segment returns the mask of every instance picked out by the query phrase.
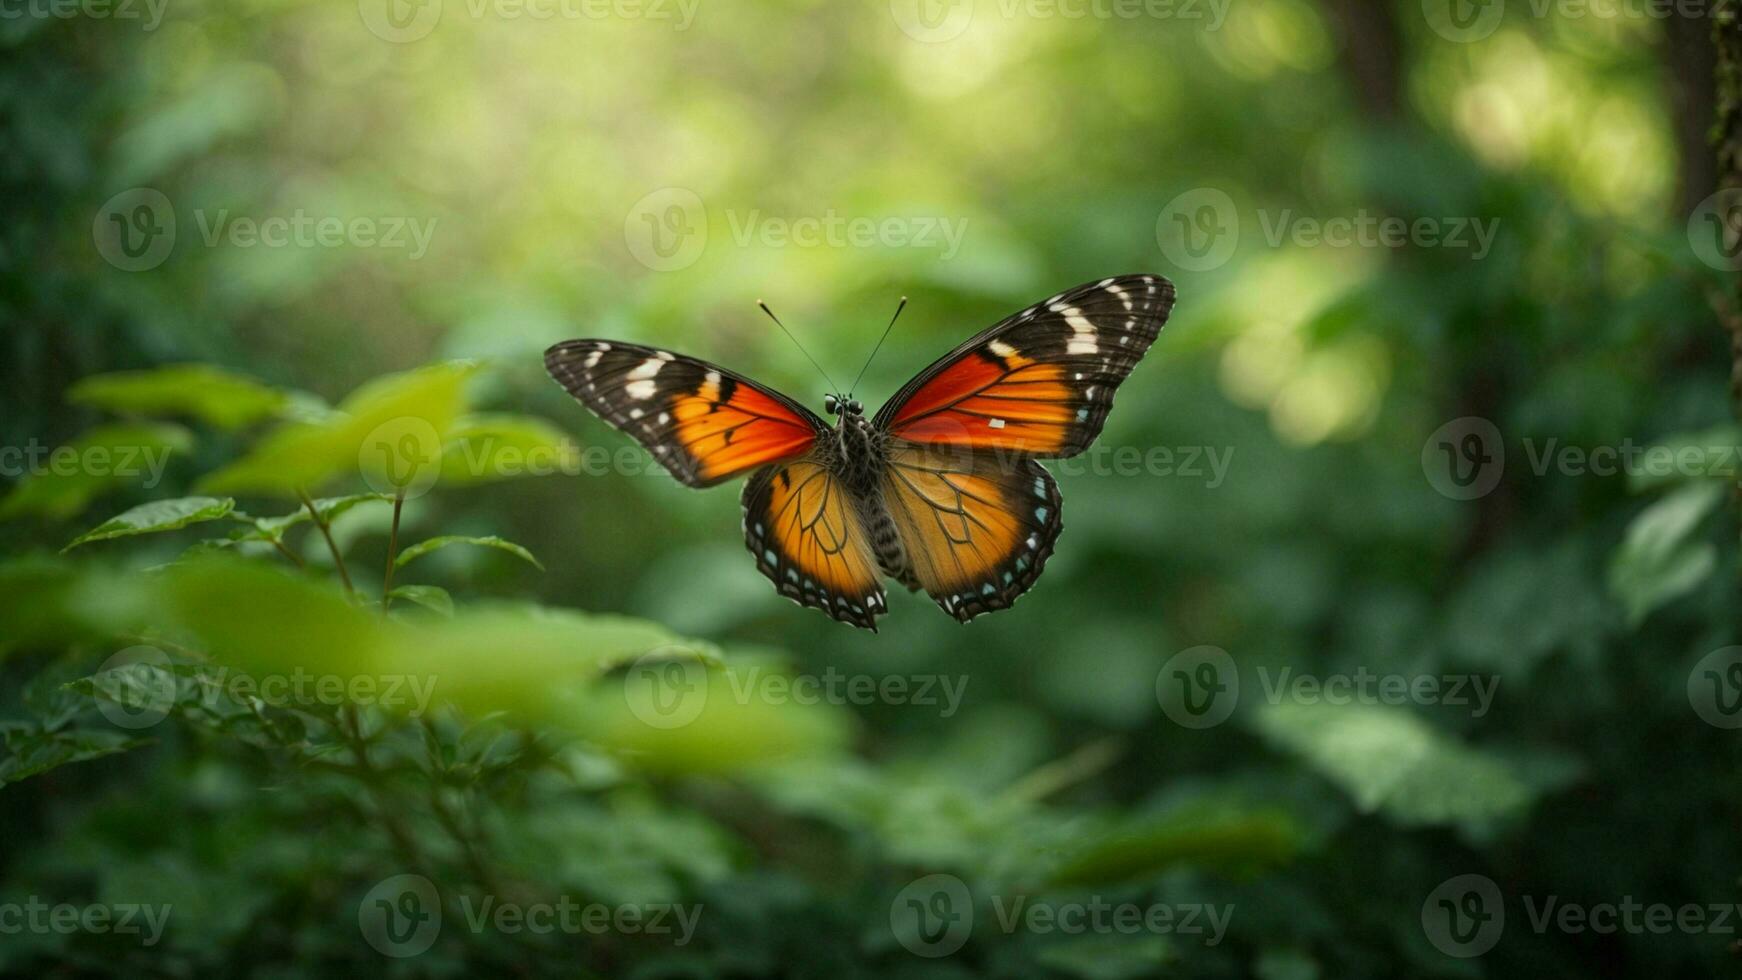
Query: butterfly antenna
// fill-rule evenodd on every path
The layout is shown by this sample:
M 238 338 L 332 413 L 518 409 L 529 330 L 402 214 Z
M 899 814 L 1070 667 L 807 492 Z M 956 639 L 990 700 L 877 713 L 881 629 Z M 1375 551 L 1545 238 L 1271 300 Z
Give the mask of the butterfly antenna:
M 908 301 L 907 297 L 902 296 L 897 308 L 888 325 L 862 368 L 849 388 L 849 397 L 856 389 L 857 385 L 872 362 L 892 329 Z
M 838 391 L 839 389 L 821 366 L 776 316 L 762 300 L 758 299 L 757 304 L 762 310 L 788 337 L 827 381 L 831 388 Z

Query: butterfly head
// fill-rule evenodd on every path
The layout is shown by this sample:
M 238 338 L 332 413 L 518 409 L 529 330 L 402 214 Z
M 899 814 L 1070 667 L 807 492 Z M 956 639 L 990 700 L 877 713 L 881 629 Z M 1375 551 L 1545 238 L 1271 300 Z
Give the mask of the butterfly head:
M 853 398 L 828 394 L 825 398 L 825 409 L 830 415 L 841 416 L 851 415 L 856 416 L 863 414 L 863 406 L 861 402 Z

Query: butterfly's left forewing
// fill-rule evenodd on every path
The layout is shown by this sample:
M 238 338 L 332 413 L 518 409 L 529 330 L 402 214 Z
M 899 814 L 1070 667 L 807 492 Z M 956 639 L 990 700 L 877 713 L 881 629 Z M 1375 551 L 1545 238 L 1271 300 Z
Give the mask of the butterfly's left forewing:
M 554 345 L 545 354 L 546 369 L 566 390 L 606 422 L 637 439 L 678 480 L 694 487 L 712 486 L 765 465 L 806 455 L 827 427 L 816 415 L 782 395 L 719 366 L 667 351 L 613 341 L 573 340 Z

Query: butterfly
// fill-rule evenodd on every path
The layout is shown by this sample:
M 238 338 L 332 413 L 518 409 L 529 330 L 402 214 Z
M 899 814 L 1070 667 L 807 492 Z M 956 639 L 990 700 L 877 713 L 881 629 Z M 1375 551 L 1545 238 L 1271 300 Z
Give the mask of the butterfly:
M 548 373 L 595 415 L 639 441 L 678 481 L 700 489 L 751 473 L 742 495 L 743 531 L 758 568 L 784 596 L 851 625 L 875 631 L 877 618 L 888 611 L 883 575 L 926 594 L 960 622 L 1007 607 L 1037 582 L 1062 527 L 1060 490 L 1040 460 L 1069 458 L 1083 452 L 1100 433 L 1117 389 L 1157 338 L 1173 307 L 1175 287 L 1160 275 L 1130 275 L 1103 279 L 1054 295 L 975 335 L 915 376 L 869 420 L 850 394 L 825 397 L 830 424 L 790 397 L 715 364 L 660 349 L 608 340 L 578 339 L 555 344 L 544 355 Z

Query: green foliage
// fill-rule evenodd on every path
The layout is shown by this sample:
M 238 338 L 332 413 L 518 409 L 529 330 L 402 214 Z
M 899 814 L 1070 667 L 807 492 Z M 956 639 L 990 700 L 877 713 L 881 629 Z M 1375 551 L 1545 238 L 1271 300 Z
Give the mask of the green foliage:
M 92 542 L 179 529 L 197 523 L 221 519 L 233 513 L 235 502 L 232 498 L 185 497 L 142 504 L 112 518 L 74 539 L 63 551 Z
M 1655 609 L 1701 586 L 1719 565 L 1716 545 L 1694 537 L 1697 528 L 1727 496 L 1727 486 L 1717 482 L 1698 482 L 1679 488 L 1647 507 L 1629 526 L 1626 537 L 1611 562 L 1609 579 L 1612 592 L 1624 602 L 1630 624 L 1637 626 Z
M 69 403 L 94 407 L 118 414 L 154 417 L 188 416 L 222 429 L 236 429 L 285 410 L 292 402 L 288 395 L 243 375 L 202 364 L 182 364 L 140 371 L 117 372 L 87 377 L 67 389 Z
M 798 4 L 700 5 L 683 29 L 653 16 L 524 20 L 508 5 L 378 4 L 192 2 L 151 30 L 119 17 L 0 16 L 0 828 L 0 900 L 172 907 L 161 941 L 46 929 L 0 935 L 0 976 L 389 975 L 1086 977 L 1712 976 L 1735 967 L 1727 934 L 1535 930 L 1522 902 L 1732 904 L 1741 863 L 1727 646 L 1738 642 L 1738 431 L 1722 312 L 1735 309 L 1736 275 L 1700 259 L 1700 96 L 1703 19 L 1575 16 L 1569 5 L 1461 4 L 1495 31 L 1474 42 L 1446 37 L 1433 1 L 1166 3 L 1168 15 L 1067 17 L 1040 3 Z M 1124 388 L 1094 453 L 1058 463 L 1066 530 L 1040 584 L 1013 609 L 964 627 L 898 589 L 880 635 L 853 632 L 779 598 L 743 553 L 735 488 L 690 492 L 558 391 L 538 366 L 546 344 L 586 335 L 667 346 L 739 369 L 815 406 L 815 370 L 753 307 L 764 295 L 832 375 L 854 372 L 901 294 L 913 301 L 858 387 L 869 407 L 968 334 L 1067 285 L 1134 270 L 1164 272 L 1181 290 L 1176 318 Z M 473 928 L 469 912 L 564 901 L 700 906 L 692 938 Z M 1093 904 L 1233 908 L 1227 934 L 1037 930 L 1000 916 Z M 1505 891 L 1505 936 L 1476 958 L 1436 949 L 1422 924 L 1434 888 L 1474 873 Z M 159 266 L 130 272 L 103 253 L 106 204 L 130 188 L 158 189 L 175 207 L 176 244 Z M 1227 721 L 1192 728 L 1157 691 L 1171 657 L 1206 644 L 1226 651 L 1240 682 Z M 359 920 L 407 873 L 433 883 L 444 926 L 429 950 L 399 959 L 371 947 Z M 903 945 L 901 889 L 936 874 L 962 884 L 975 926 L 960 950 L 929 959 Z M 246 243 L 241 228 L 299 216 L 430 229 L 427 247 Z M 1492 227 L 1486 253 L 1441 243 L 1333 243 L 1292 232 L 1361 216 Z M 1468 499 L 1433 470 L 1443 425 L 1473 416 L 1493 424 L 1492 489 Z M 1493 702 L 1329 695 L 1331 679 L 1495 683 Z M 1211 265 L 1172 239 L 1237 227 L 1224 263 Z M 960 228 L 956 251 L 852 230 Z M 435 12 L 428 35 L 394 42 L 377 32 Z M 920 35 L 972 8 L 960 37 Z
M 1360 812 L 1377 812 L 1403 825 L 1458 825 L 1473 827 L 1518 815 L 1530 801 L 1529 787 L 1500 759 L 1460 744 L 1406 713 L 1383 707 L 1357 704 L 1340 706 L 1281 703 L 1270 707 L 1257 717 L 1258 730 L 1277 745 L 1297 755 L 1349 794 Z
M 402 567 L 417 558 L 453 545 L 470 545 L 496 549 L 516 556 L 542 570 L 544 566 L 525 547 L 495 536 L 475 536 L 447 535 L 419 542 L 404 549 L 395 560 L 396 567 Z
M 476 368 L 470 364 L 458 362 L 432 366 L 373 381 L 350 394 L 327 421 L 289 423 L 267 434 L 252 452 L 200 481 L 205 492 L 293 495 L 298 489 L 317 488 L 340 474 L 362 470 L 385 485 L 407 485 L 423 476 L 433 476 L 444 445 L 443 435 L 465 411 L 464 383 Z
M 173 454 L 191 451 L 192 434 L 176 426 L 157 424 L 112 424 L 98 427 L 43 455 L 41 464 L 20 481 L 0 502 L 0 521 L 31 515 L 63 520 L 78 515 L 96 498 L 116 486 L 127 483 L 152 482 L 159 478 Z

